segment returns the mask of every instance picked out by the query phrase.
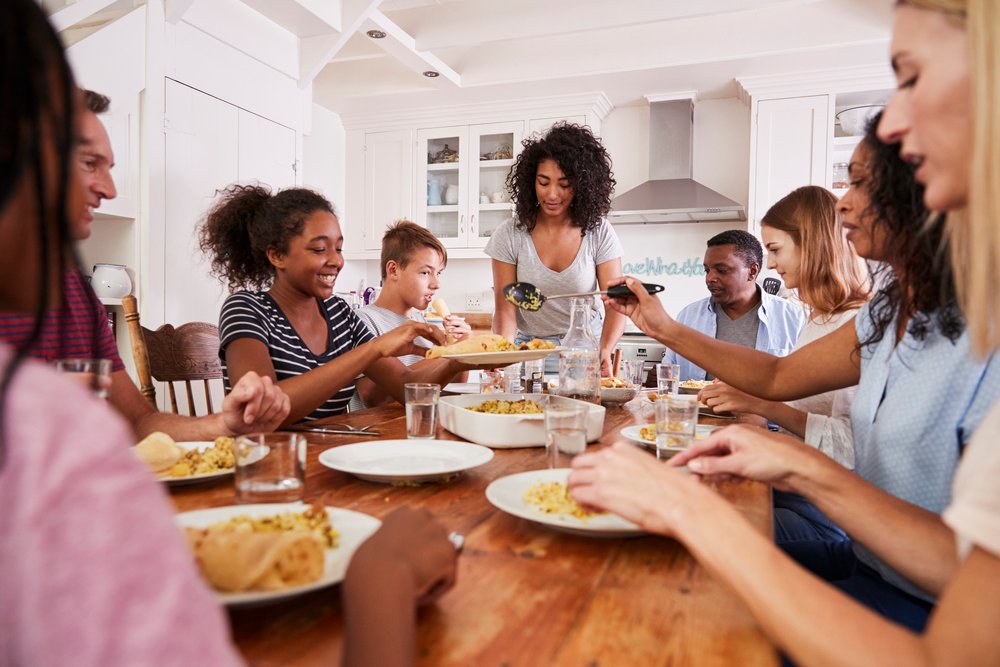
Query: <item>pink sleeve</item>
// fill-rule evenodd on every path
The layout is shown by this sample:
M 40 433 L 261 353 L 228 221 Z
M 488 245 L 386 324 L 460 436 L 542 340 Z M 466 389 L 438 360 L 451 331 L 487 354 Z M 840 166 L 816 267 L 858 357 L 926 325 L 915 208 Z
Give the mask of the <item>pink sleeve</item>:
M 19 371 L 3 411 L 18 418 L 8 422 L 3 442 L 5 458 L 0 473 L 0 544 L 0 654 L 20 665 L 234 665 L 242 663 L 231 643 L 225 615 L 203 583 L 173 521 L 173 511 L 163 488 L 131 457 L 129 430 L 103 403 L 46 369 L 26 366 Z

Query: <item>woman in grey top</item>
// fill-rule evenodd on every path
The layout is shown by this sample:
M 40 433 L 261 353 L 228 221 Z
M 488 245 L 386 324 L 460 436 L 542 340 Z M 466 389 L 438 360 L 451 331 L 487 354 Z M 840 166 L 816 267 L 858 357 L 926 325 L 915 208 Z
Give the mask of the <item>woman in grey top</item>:
M 494 331 L 518 343 L 538 337 L 559 341 L 569 329 L 570 300 L 549 301 L 537 313 L 520 310 L 504 299 L 501 288 L 513 282 L 528 282 L 538 287 L 543 295 L 603 290 L 622 276 L 621 262 L 622 246 L 606 218 L 615 184 L 608 152 L 587 127 L 559 122 L 542 137 L 527 139 L 507 180 L 507 186 L 515 206 L 515 218 L 506 222 L 494 232 L 485 250 L 492 259 L 495 298 Z M 592 306 L 590 326 L 600 344 L 602 375 L 611 375 L 611 355 L 624 329 L 625 317 L 612 310 L 607 310 L 595 299 Z

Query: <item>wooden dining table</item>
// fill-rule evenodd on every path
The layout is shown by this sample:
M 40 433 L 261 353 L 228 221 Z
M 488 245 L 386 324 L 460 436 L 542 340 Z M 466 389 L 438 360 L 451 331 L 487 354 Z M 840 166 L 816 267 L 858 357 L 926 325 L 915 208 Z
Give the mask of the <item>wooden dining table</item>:
M 325 449 L 372 438 L 308 433 L 305 500 L 362 512 L 380 518 L 402 505 L 427 509 L 449 530 L 465 535 L 455 586 L 432 605 L 419 611 L 417 659 L 420 665 L 636 665 L 761 666 L 778 664 L 778 654 L 744 605 L 723 585 L 711 577 L 679 542 L 659 535 L 615 539 L 570 535 L 500 511 L 487 502 L 485 487 L 502 476 L 546 467 L 544 448 L 496 449 L 493 460 L 446 482 L 401 486 L 368 482 L 323 466 L 317 458 Z M 269 605 L 229 609 L 233 640 L 250 665 L 283 665 L 326 666 L 341 664 L 343 618 L 339 588 L 326 588 Z M 762 534 L 772 535 L 770 487 L 751 481 L 725 481 L 714 485 Z M 171 488 L 171 495 L 178 512 L 235 504 L 232 480 Z M 383 439 L 405 438 L 405 419 L 401 405 L 363 410 L 328 420 L 357 427 L 373 426 Z M 651 403 L 642 396 L 625 405 L 607 407 L 602 437 L 589 450 L 615 443 L 623 426 L 652 421 Z M 462 440 L 439 426 L 438 439 Z M 729 423 L 702 417 L 701 423 Z

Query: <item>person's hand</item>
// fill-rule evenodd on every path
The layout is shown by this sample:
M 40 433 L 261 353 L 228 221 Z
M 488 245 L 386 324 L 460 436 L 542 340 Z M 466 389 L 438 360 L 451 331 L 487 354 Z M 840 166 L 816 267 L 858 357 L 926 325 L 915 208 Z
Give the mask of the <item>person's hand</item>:
M 394 511 L 385 518 L 380 529 L 359 547 L 352 560 L 346 576 L 351 578 L 355 563 L 364 563 L 370 565 L 375 561 L 403 567 L 412 578 L 414 598 L 418 605 L 433 602 L 455 583 L 457 555 L 455 547 L 448 538 L 445 528 L 433 518 L 428 511 L 403 506 Z M 378 571 L 379 567 L 371 567 L 371 571 Z
M 471 335 L 472 331 L 471 327 L 464 318 L 451 314 L 443 319 L 443 323 L 445 332 L 452 337 L 453 341 L 456 342 L 466 339 Z
M 698 395 L 698 400 L 712 408 L 716 413 L 727 412 L 759 414 L 763 411 L 761 407 L 761 400 L 720 381 L 716 381 L 702 389 Z
M 601 377 L 611 377 L 613 374 L 612 351 L 603 349 L 600 352 Z
M 269 432 L 278 428 L 290 412 L 290 400 L 286 393 L 268 377 L 263 377 L 252 371 L 243 375 L 230 392 L 225 397 L 222 404 L 223 422 L 232 435 L 259 432 Z
M 624 282 L 629 288 L 633 295 L 625 299 L 601 297 L 606 306 L 629 317 L 644 333 L 655 337 L 656 333 L 664 331 L 674 323 L 673 319 L 669 316 L 663 308 L 659 298 L 646 292 L 640 281 L 632 277 L 625 277 Z
M 568 483 L 571 495 L 581 505 L 617 514 L 649 531 L 664 535 L 672 535 L 681 512 L 686 512 L 706 490 L 694 479 L 657 461 L 655 457 L 628 443 L 619 442 L 594 453 L 578 455 L 573 461 Z
M 827 458 L 799 440 L 785 435 L 773 433 L 752 426 L 734 425 L 714 432 L 706 439 L 696 441 L 686 449 L 669 460 L 669 466 L 686 466 L 695 474 L 707 476 L 730 476 L 750 479 L 768 483 L 780 490 L 790 490 L 788 482 L 794 474 L 802 474 L 817 457 Z
M 407 355 L 414 355 L 425 356 L 427 348 L 413 344 L 414 338 L 423 337 L 439 345 L 446 344 L 444 331 L 437 327 L 426 323 L 408 322 L 374 339 L 378 351 L 381 357 L 395 357 Z

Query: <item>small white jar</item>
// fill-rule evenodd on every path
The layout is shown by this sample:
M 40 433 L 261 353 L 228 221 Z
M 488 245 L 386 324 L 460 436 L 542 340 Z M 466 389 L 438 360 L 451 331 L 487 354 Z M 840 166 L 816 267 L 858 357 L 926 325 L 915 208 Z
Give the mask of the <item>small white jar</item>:
M 91 285 L 98 297 L 105 298 L 121 298 L 130 294 L 132 289 L 132 282 L 126 270 L 124 265 L 99 263 L 93 266 Z

